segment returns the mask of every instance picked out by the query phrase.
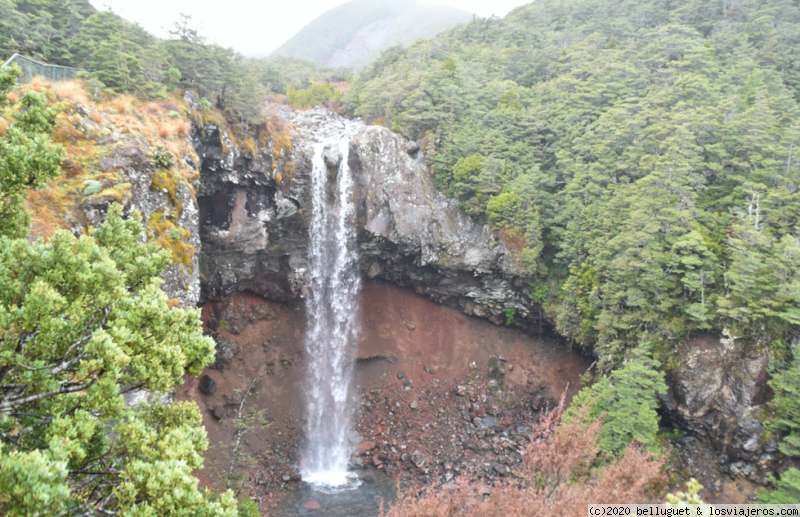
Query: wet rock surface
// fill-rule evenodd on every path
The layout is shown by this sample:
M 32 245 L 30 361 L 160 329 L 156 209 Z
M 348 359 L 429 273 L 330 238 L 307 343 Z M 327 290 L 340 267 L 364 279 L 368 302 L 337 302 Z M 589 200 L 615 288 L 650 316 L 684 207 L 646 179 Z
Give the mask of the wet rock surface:
M 500 325 L 508 307 L 516 310 L 518 324 L 532 326 L 534 309 L 522 292 L 529 275 L 509 249 L 494 237 L 486 225 L 475 223 L 449 199 L 435 189 L 419 148 L 409 152 L 409 142 L 383 127 L 364 125 L 351 142 L 349 166 L 355 176 L 361 268 L 366 276 L 412 287 L 419 293 L 470 315 L 488 318 Z M 327 110 L 317 109 L 295 114 L 292 121 L 296 129 L 291 153 L 274 161 L 267 145 L 244 153 L 224 130 L 211 124 L 195 131 L 194 139 L 200 162 L 201 177 L 198 192 L 203 250 L 201 266 L 203 299 L 214 299 L 244 289 L 271 300 L 285 301 L 302 297 L 308 281 L 307 240 L 311 211 L 310 184 L 312 150 L 315 133 L 343 124 L 342 119 Z M 330 148 L 324 156 L 331 175 L 337 174 L 341 154 Z M 409 331 L 414 329 L 416 322 L 408 322 Z
M 478 466 L 478 457 L 497 462 L 491 437 L 506 440 L 502 429 L 489 432 L 486 421 L 483 428 L 468 415 L 486 417 L 481 411 L 497 405 L 496 425 L 513 426 L 513 441 L 526 431 L 526 415 L 536 415 L 569 384 L 570 396 L 579 390 L 579 378 L 592 360 L 562 345 L 554 336 L 535 338 L 517 329 L 497 327 L 486 319 L 471 317 L 387 282 L 366 279 L 362 292 L 361 336 L 358 345 L 358 357 L 374 359 L 356 362 L 352 403 L 358 410 L 349 438 L 354 454 L 350 462 L 363 481 L 361 496 L 350 502 L 366 509 L 362 512 L 340 514 L 376 516 L 378 504 L 372 497 L 393 498 L 398 481 L 409 485 L 420 482 L 428 483 L 466 469 Z M 307 376 L 303 341 L 306 319 L 303 301 L 284 303 L 270 301 L 248 293 L 237 293 L 235 303 L 224 300 L 204 305 L 203 314 L 207 329 L 221 343 L 228 343 L 235 352 L 227 366 L 202 372 L 216 382 L 216 392 L 208 396 L 200 390 L 200 378 L 190 378 L 175 392 L 180 400 L 195 400 L 200 406 L 211 446 L 206 454 L 206 468 L 198 474 L 204 486 L 222 486 L 220 475 L 228 469 L 241 396 L 252 381 L 257 383 L 242 409 L 250 429 L 241 438 L 241 461 L 235 462 L 235 474 L 245 476 L 246 493 L 258 499 L 269 515 L 337 515 L 337 500 L 309 490 L 300 477 L 305 431 L 303 388 Z M 262 313 L 266 307 L 275 312 L 269 319 L 256 319 L 237 334 L 217 319 L 223 308 L 233 305 L 244 314 Z M 491 356 L 502 355 L 519 366 L 507 373 L 500 388 L 488 388 L 488 367 Z M 311 499 L 322 505 L 320 510 L 307 510 L 300 507 Z M 416 321 L 416 331 L 409 332 L 404 321 Z M 452 435 L 468 440 L 455 445 Z M 468 460 L 458 459 L 471 450 Z M 500 479 L 496 470 L 489 479 Z M 458 385 L 463 387 L 461 396 L 456 393 Z
M 762 408 L 767 400 L 767 374 L 768 356 L 766 348 L 737 343 L 729 337 L 721 339 L 711 335 L 702 335 L 685 344 L 676 357 L 677 366 L 667 373 L 669 392 L 662 400 L 664 411 L 673 424 L 698 436 L 708 440 L 709 444 L 723 454 L 721 458 L 725 471 L 732 468 L 752 481 L 765 483 L 768 470 L 776 466 L 777 450 L 774 440 L 763 440 Z M 748 465 L 736 469 L 735 464 Z

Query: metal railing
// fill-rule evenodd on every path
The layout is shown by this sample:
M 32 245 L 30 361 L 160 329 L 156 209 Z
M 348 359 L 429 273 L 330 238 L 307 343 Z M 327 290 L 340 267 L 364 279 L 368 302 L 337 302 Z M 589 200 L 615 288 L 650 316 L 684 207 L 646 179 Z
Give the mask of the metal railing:
M 46 64 L 18 54 L 15 54 L 5 62 L 1 67 L 6 67 L 13 63 L 19 65 L 23 72 L 22 76 L 18 78 L 18 83 L 24 84 L 32 82 L 34 76 L 40 76 L 54 82 L 74 79 L 76 75 L 82 69 L 57 65 Z

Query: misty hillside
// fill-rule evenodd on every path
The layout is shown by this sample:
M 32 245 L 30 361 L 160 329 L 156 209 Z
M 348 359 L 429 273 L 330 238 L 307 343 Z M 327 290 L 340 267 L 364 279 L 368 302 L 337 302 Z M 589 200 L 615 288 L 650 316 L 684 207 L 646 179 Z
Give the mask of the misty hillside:
M 362 67 L 377 58 L 384 49 L 397 44 L 408 45 L 420 38 L 429 38 L 455 25 L 470 21 L 473 15 L 465 11 L 444 6 L 430 5 L 404 0 L 389 0 L 382 2 L 367 0 L 354 0 L 325 12 L 307 25 L 271 55 L 295 56 L 324 62 L 332 66 Z

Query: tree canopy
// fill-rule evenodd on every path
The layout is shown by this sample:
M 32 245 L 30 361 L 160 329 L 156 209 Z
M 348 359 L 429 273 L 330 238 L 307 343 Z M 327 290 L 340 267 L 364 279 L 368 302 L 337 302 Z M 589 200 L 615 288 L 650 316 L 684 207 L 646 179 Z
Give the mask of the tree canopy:
M 420 141 L 439 186 L 472 215 L 490 222 L 510 239 L 523 236 L 525 257 L 538 273 L 531 286 L 550 285 L 548 307 L 562 334 L 595 350 L 602 371 L 622 362 L 627 352 L 646 338 L 659 344 L 662 358 L 693 333 L 726 329 L 748 341 L 786 340 L 797 332 L 800 296 L 797 260 L 800 252 L 797 142 L 800 89 L 800 7 L 784 0 L 742 1 L 730 7 L 695 0 L 639 1 L 566 0 L 558 2 L 536 1 L 516 9 L 503 19 L 481 19 L 405 49 L 396 46 L 357 76 L 345 101 L 358 114 Z
M 138 213 L 123 221 L 120 205 L 113 205 L 106 222 L 89 236 L 79 238 L 61 230 L 48 242 L 0 238 L 0 434 L 0 510 L 9 515 L 65 512 L 69 515 L 102 510 L 129 515 L 168 515 L 192 509 L 194 515 L 216 515 L 215 510 L 235 516 L 231 494 L 213 503 L 199 489 L 191 471 L 200 467 L 207 442 L 198 407 L 193 403 L 125 405 L 123 394 L 142 389 L 158 394 L 172 391 L 185 374 L 196 375 L 213 360 L 214 342 L 203 334 L 197 310 L 170 307 L 159 276 L 170 263 L 170 256 L 155 245 L 141 243 L 142 227 Z

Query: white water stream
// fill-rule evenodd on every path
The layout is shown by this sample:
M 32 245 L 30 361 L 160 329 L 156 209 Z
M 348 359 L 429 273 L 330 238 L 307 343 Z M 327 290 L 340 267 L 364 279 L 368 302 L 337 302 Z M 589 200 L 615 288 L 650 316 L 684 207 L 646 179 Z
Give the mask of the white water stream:
M 308 448 L 305 455 L 304 480 L 324 490 L 354 488 L 360 483 L 354 473 L 348 472 L 348 462 L 351 450 L 347 438 L 352 410 L 349 404 L 353 353 L 359 331 L 361 278 L 358 271 L 353 180 L 348 164 L 349 142 L 356 126 L 347 123 L 342 130 L 326 136 L 314 145 L 312 180 L 312 218 L 310 228 L 310 289 L 306 303 L 308 318 L 305 347 L 308 354 L 307 423 Z M 330 180 L 323 155 L 327 147 L 332 154 L 340 153 L 342 158 L 333 185 L 328 184 Z

